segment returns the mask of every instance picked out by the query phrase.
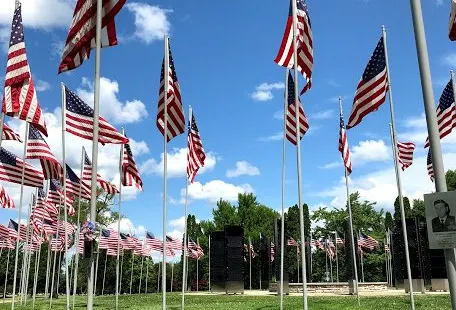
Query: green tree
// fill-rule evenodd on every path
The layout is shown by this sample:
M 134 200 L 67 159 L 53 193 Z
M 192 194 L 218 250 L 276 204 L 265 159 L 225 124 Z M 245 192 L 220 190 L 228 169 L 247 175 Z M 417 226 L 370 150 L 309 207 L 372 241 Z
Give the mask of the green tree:
M 448 189 L 448 191 L 451 191 L 456 190 L 456 170 L 448 170 L 445 175 L 447 185 Z
M 410 202 L 408 198 L 409 197 L 403 197 L 403 201 L 405 217 L 408 218 L 412 217 Z M 401 221 L 401 215 L 400 210 L 399 197 L 397 197 L 394 203 L 394 208 L 395 210 L 394 215 L 394 219 L 396 222 Z
M 386 232 L 389 228 L 389 230 L 393 230 L 394 226 L 394 223 L 393 218 L 390 212 L 386 212 L 385 217 L 385 228 Z
M 217 208 L 213 208 L 213 219 L 215 226 L 217 230 L 223 230 L 226 225 L 239 225 L 240 222 L 238 216 L 235 206 L 234 206 L 228 201 L 220 199 L 217 203 Z
M 412 203 L 413 208 L 412 209 L 412 216 L 414 217 L 421 218 L 425 218 L 425 209 L 424 200 L 420 199 L 414 199 Z

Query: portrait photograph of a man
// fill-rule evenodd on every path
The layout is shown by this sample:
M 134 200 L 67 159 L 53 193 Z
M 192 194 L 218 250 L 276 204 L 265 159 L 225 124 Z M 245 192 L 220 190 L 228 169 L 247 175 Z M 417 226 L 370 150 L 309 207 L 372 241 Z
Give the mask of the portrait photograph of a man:
M 439 199 L 434 201 L 433 206 L 434 206 L 434 210 L 437 216 L 432 219 L 432 232 L 443 232 L 456 231 L 456 220 L 455 216 L 450 214 L 451 212 L 449 204 L 443 199 Z

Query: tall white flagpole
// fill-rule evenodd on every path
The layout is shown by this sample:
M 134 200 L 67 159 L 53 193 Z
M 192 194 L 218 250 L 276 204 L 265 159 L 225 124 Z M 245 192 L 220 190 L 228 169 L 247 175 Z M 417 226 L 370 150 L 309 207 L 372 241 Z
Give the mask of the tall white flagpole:
M 281 238 L 280 259 L 280 289 L 279 293 L 280 297 L 280 310 L 283 310 L 283 291 L 284 283 L 283 285 L 284 263 L 284 246 L 283 248 L 285 229 L 284 231 L 285 208 L 285 177 L 286 169 L 285 171 L 286 155 L 286 123 L 288 104 L 288 86 L 289 68 L 285 72 L 285 83 L 284 106 L 283 142 L 282 149 L 282 176 L 281 211 Z
M 51 287 L 50 296 L 50 307 L 52 307 L 53 296 L 54 290 L 55 275 L 56 267 L 57 256 L 57 252 L 59 252 L 60 238 L 57 236 L 59 236 L 60 224 L 60 218 L 62 207 L 62 200 L 60 197 L 60 202 L 59 212 L 58 216 L 57 221 L 56 240 L 57 238 L 56 245 L 56 251 L 54 251 L 54 255 L 52 271 Z M 52 252 L 52 245 L 53 235 L 51 235 L 49 246 Z M 60 265 L 59 267 L 59 272 L 60 270 Z M 64 212 L 66 211 L 65 209 Z M 60 252 L 59 255 L 60 257 Z
M 78 227 L 76 239 L 77 243 L 76 242 L 75 264 L 73 270 L 74 268 L 74 279 L 73 288 L 72 309 L 74 310 L 75 304 L 75 300 L 77 288 L 78 271 L 79 259 L 79 253 L 78 248 L 80 240 L 80 233 L 81 229 L 80 220 L 81 200 L 82 190 L 83 174 L 85 158 L 85 150 L 84 146 L 82 146 L 81 151 L 80 180 L 79 193 L 78 205 L 77 222 Z
M 124 144 L 121 144 L 120 150 L 119 161 L 119 203 L 118 201 L 119 206 L 117 226 L 117 250 L 116 273 L 116 288 L 115 309 L 118 310 L 119 289 L 120 291 L 121 280 L 119 279 L 120 273 L 119 269 L 120 251 L 120 219 L 122 199 L 123 172 L 123 168 L 122 163 L 123 165 L 124 148 Z M 122 135 L 125 136 L 125 131 L 122 127 Z M 123 254 L 122 259 L 123 261 Z
M 21 270 L 20 293 L 20 301 L 22 305 L 23 299 L 23 298 L 26 299 L 25 292 L 26 292 L 25 288 L 26 286 L 25 284 L 27 276 L 28 264 L 27 264 L 30 251 L 30 243 L 31 236 L 29 233 L 31 226 L 31 225 L 27 224 L 30 222 L 27 220 L 26 229 L 26 239 L 24 244 L 23 245 L 23 249 L 22 266 Z M 33 200 L 33 193 L 32 196 L 32 201 L 29 203 L 28 208 L 27 215 L 26 219 L 31 219 L 30 218 L 30 216 Z M 25 161 L 25 156 L 24 158 L 24 163 Z
M 142 276 L 143 272 L 144 256 L 141 255 L 141 265 L 140 274 L 139 283 L 138 294 L 142 293 L 141 292 Z
M 133 275 L 133 267 L 135 256 L 133 252 L 133 250 L 131 254 L 132 258 L 131 261 L 131 265 L 130 282 L 130 286 L 129 293 L 131 296 L 132 291 Z
M 209 273 L 208 278 L 208 289 L 210 293 L 211 291 L 211 263 L 210 265 L 211 257 L 211 237 L 209 233 L 208 240 L 208 257 L 209 255 L 208 264 L 208 269 Z M 260 277 L 260 290 L 261 288 L 261 275 Z
M 149 267 L 149 256 L 146 263 L 147 264 L 146 271 L 145 289 L 145 293 L 147 294 L 148 288 L 148 283 Z
M 299 256 L 299 243 L 297 247 L 296 247 L 297 263 L 297 269 L 298 273 L 297 271 L 298 277 L 298 283 L 300 282 L 299 269 L 300 269 Z
M 338 255 L 337 238 L 338 240 L 337 230 L 335 233 L 335 250 L 336 266 L 336 280 L 338 284 L 339 282 L 339 272 Z
M 352 252 L 353 268 L 353 273 L 355 277 L 355 287 L 358 303 L 360 306 L 359 289 L 359 284 L 357 264 L 357 259 L 355 245 L 354 236 L 353 221 L 351 204 L 349 187 L 348 178 L 348 172 L 344 162 L 344 170 L 345 180 L 347 199 L 347 206 L 349 217 L 349 229 L 351 248 Z M 343 114 L 342 103 L 341 95 L 338 99 L 340 114 Z
M 164 50 L 165 54 L 164 69 L 164 135 L 163 133 L 164 139 L 164 166 L 163 189 L 163 249 L 162 272 L 162 309 L 166 310 L 166 251 L 167 247 L 166 244 L 167 204 L 167 153 L 168 119 L 167 102 L 168 98 L 169 78 L 169 40 L 167 34 L 164 37 Z
M 98 242 L 97 246 L 95 270 L 94 281 L 94 294 L 96 297 L 97 288 L 97 284 L 99 261 L 100 247 L 99 249 L 100 242 Z M 100 230 L 99 237 L 100 239 L 102 230 Z
M 107 260 L 108 256 L 107 254 L 107 250 L 106 249 L 105 258 L 104 269 L 103 273 L 103 277 L 102 288 L 101 294 L 103 297 L 104 293 L 105 282 L 106 270 Z
M 21 175 L 20 197 L 19 201 L 18 216 L 18 229 L 17 233 L 18 235 L 16 241 L 16 245 L 15 264 L 13 278 L 13 292 L 12 297 L 11 310 L 14 310 L 15 302 L 17 275 L 18 268 L 19 240 L 21 228 L 22 205 L 23 203 L 24 180 L 25 178 L 25 162 L 27 147 L 28 140 L 29 124 L 30 123 L 26 122 L 24 139 L 23 158 L 23 165 Z
M 102 0 L 97 0 L 96 19 L 95 50 L 95 66 L 94 89 L 94 105 L 93 128 L 92 159 L 91 193 L 90 210 L 90 221 L 95 224 L 96 220 L 97 187 L 97 174 L 98 152 L 99 122 L 99 110 L 100 88 L 100 73 L 101 51 L 101 40 L 102 18 L 102 14 L 103 4 Z M 94 272 L 95 268 L 94 259 L 94 241 L 91 242 L 89 261 L 88 284 L 87 293 L 87 310 L 93 310 L 93 306 Z
M 182 285 L 182 293 L 181 306 L 181 310 L 185 310 L 185 292 L 187 288 L 187 279 L 186 274 L 187 276 L 186 269 L 188 268 L 187 263 L 187 258 L 186 260 L 188 250 L 187 247 L 187 239 L 188 241 L 187 232 L 187 228 L 188 206 L 188 185 L 189 183 L 187 175 L 185 177 L 186 182 L 185 193 L 184 220 L 185 218 L 184 225 L 183 256 Z M 189 122 L 191 125 L 192 115 L 192 108 L 193 107 L 189 106 Z M 188 157 L 187 155 L 187 167 L 188 165 Z M 165 91 L 165 95 L 166 97 L 166 93 Z
M 295 103 L 295 111 L 296 133 L 297 158 L 298 192 L 298 202 L 300 213 L 300 220 L 301 246 L 302 276 L 303 298 L 303 309 L 306 310 L 308 309 L 307 283 L 306 268 L 305 237 L 303 207 L 302 199 L 301 160 L 300 135 L 299 93 L 298 84 L 298 66 L 297 61 L 298 57 L 297 46 L 297 4 L 295 0 L 292 1 L 293 25 L 293 37 L 294 61 Z
M 386 65 L 387 77 L 389 100 L 390 106 L 391 122 L 390 129 L 393 151 L 393 158 L 395 166 L 396 178 L 399 200 L 401 217 L 401 221 L 403 233 L 405 252 L 407 271 L 408 281 L 410 293 L 410 309 L 413 310 L 415 309 L 412 280 L 408 242 L 407 230 L 405 218 L 405 214 L 403 202 L 402 188 L 400 171 L 398 165 L 397 143 L 396 138 L 395 124 L 393 102 L 391 83 L 391 78 L 389 68 L 387 43 L 386 42 L 386 31 L 384 26 L 382 26 L 382 33 L 384 44 L 384 48 Z
M 65 88 L 62 82 L 62 103 L 64 103 L 64 106 L 61 111 L 62 113 L 62 159 L 63 163 L 62 165 L 64 173 L 63 178 L 63 192 L 64 196 L 63 200 L 64 210 L 64 240 L 65 244 L 64 253 L 65 276 L 66 290 L 66 309 L 69 310 L 70 306 L 70 289 L 69 285 L 68 262 L 68 256 L 67 258 L 68 250 L 68 234 L 66 224 L 67 226 L 67 197 L 66 176 L 67 172 L 66 167 L 66 149 L 65 138 L 66 126 L 65 124 L 66 120 L 65 115 L 66 107 L 66 103 Z M 82 182 L 82 180 L 79 181 Z
M 35 267 L 34 281 L 33 290 L 33 299 L 32 304 L 33 310 L 35 307 L 35 303 L 37 284 L 39 272 L 39 268 L 41 255 L 42 243 L 41 243 L 38 250 L 37 257 L 35 261 Z M 40 237 L 42 237 L 42 233 L 41 232 Z
M 45 298 L 48 298 L 49 286 L 50 282 L 49 284 L 50 268 L 52 259 L 51 252 L 51 242 L 49 239 L 48 243 L 47 260 L 46 271 L 45 290 Z

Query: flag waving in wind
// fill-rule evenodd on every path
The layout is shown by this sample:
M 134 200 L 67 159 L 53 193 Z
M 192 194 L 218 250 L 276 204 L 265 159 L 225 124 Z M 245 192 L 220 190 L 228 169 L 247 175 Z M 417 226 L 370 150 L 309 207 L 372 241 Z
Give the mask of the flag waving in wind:
M 289 71 L 288 77 L 287 90 L 286 89 L 288 101 L 287 103 L 288 105 L 286 119 L 286 137 L 292 144 L 297 145 L 296 138 L 297 125 L 296 118 L 295 90 L 295 84 L 292 76 Z M 299 120 L 300 140 L 309 129 L 309 125 L 303 109 L 302 104 L 298 98 L 299 102 Z
M 347 170 L 347 175 L 351 174 L 352 170 L 352 164 L 350 156 L 350 152 L 348 143 L 348 139 L 346 133 L 342 109 L 340 112 L 340 128 L 339 145 L 338 149 L 341 153 L 344 165 Z
M 347 126 L 348 129 L 352 128 L 359 124 L 366 115 L 377 110 L 385 101 L 388 88 L 388 80 L 386 68 L 386 61 L 383 36 L 381 37 L 372 56 L 368 63 L 360 80 L 356 91 L 353 104 L 352 109 Z
M 187 176 L 190 182 L 192 183 L 199 169 L 204 166 L 204 163 L 206 156 L 194 115 L 192 114 L 190 122 L 189 120 L 188 139 L 188 146 L 187 163 L 188 161 L 187 170 Z
M 176 72 L 170 46 L 168 41 L 169 64 L 165 64 L 165 58 L 163 59 L 160 78 L 160 84 L 158 108 L 156 123 L 160 132 L 164 135 L 164 124 L 165 102 L 164 100 L 166 91 L 167 97 L 167 135 L 166 139 L 168 143 L 173 138 L 181 134 L 185 131 L 185 118 L 183 109 L 179 83 Z M 165 74 L 168 74 L 168 86 L 165 85 Z
M 67 38 L 58 72 L 59 73 L 74 69 L 80 66 L 84 60 L 88 59 L 90 55 L 90 51 L 96 47 L 95 41 L 96 31 L 96 26 L 97 0 L 78 0 L 74 12 L 72 21 Z M 101 47 L 105 47 L 117 45 L 117 41 L 114 17 L 117 15 L 127 0 L 104 0 L 102 11 Z
M 138 170 L 130 147 L 128 143 L 124 145 L 124 151 L 122 161 L 122 186 L 135 186 L 142 191 L 143 187 L 143 183 Z
M 397 142 L 398 158 L 398 160 L 401 165 L 402 170 L 404 170 L 412 165 L 413 161 L 413 155 L 415 148 L 415 144 L 411 142 Z
M 311 81 L 313 62 L 313 42 L 311 24 L 307 5 L 304 0 L 291 0 L 290 3 L 288 16 L 284 34 L 279 50 L 274 62 L 281 66 L 292 69 L 294 67 L 293 22 L 293 18 L 292 1 L 296 1 L 297 13 L 296 11 L 297 19 L 297 39 L 296 37 L 297 44 L 298 60 L 297 64 L 299 70 L 307 80 L 307 84 L 303 89 L 302 93 L 311 88 Z
M 45 120 L 38 101 L 26 54 L 22 18 L 20 2 L 15 10 L 12 25 L 8 53 L 8 61 L 7 61 L 2 110 L 7 115 L 12 116 L 33 124 L 47 137 L 47 130 Z

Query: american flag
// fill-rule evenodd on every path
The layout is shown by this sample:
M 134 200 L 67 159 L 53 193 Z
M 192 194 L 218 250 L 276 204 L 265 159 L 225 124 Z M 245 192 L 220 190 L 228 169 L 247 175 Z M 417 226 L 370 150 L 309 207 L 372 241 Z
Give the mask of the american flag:
M 456 39 L 456 0 L 452 0 L 450 17 L 449 20 L 449 38 L 451 41 L 455 41 Z
M 200 247 L 201 246 L 190 239 L 188 242 L 188 254 L 190 258 L 194 258 L 198 260 L 204 256 L 204 254 L 203 249 Z
M 318 240 L 315 240 L 315 246 L 319 249 L 324 250 L 324 248 L 323 244 L 320 240 L 316 239 Z
M 429 147 L 427 158 L 427 168 L 428 174 L 432 182 L 434 181 L 434 173 L 432 159 L 431 149 Z
M 343 116 L 343 112 L 341 110 L 340 113 L 340 127 L 339 144 L 338 149 L 341 153 L 345 168 L 347 169 L 347 173 L 351 175 L 352 169 L 352 164 L 350 156 L 350 152 L 348 142 Z
M 36 125 L 37 128 L 47 137 L 47 133 L 46 124 L 37 97 L 26 54 L 20 2 L 14 13 L 12 24 L 8 53 L 8 57 L 5 80 L 2 111 L 6 114 Z
M 81 65 L 83 61 L 89 58 L 91 49 L 95 48 L 96 24 L 96 0 L 78 0 L 76 4 L 72 21 L 64 49 L 61 62 L 59 66 L 59 73 L 74 69 Z M 114 18 L 127 0 L 109 0 L 103 1 L 102 18 L 101 47 L 115 46 L 117 43 L 115 24 Z
M 185 131 L 185 118 L 182 103 L 180 88 L 175 68 L 170 46 L 168 41 L 169 61 L 168 68 L 165 69 L 165 59 L 163 59 L 160 78 L 160 85 L 157 116 L 156 123 L 160 132 L 164 135 L 164 112 L 165 105 L 164 103 L 165 91 L 167 91 L 167 143 L 173 138 L 181 134 Z M 168 75 L 168 87 L 165 87 L 165 71 Z
M 112 249 L 117 250 L 117 244 L 118 236 L 117 232 L 111 229 L 110 230 L 106 229 L 102 229 L 100 236 L 99 243 L 99 248 L 102 249 Z
M 29 164 L 24 162 L 13 154 L 2 147 L 0 153 L 0 180 L 18 184 L 21 184 L 22 172 L 23 166 L 25 166 L 24 185 L 33 187 L 37 187 L 42 188 L 44 179 L 43 173 L 35 168 Z
M 79 178 L 71 168 L 67 165 L 66 166 L 66 183 L 67 195 L 69 195 L 75 197 L 79 197 L 79 195 L 80 189 L 81 191 L 81 195 L 80 197 L 89 200 L 91 199 L 91 191 L 90 186 L 89 186 L 83 182 L 81 182 Z
M 292 246 L 297 247 L 298 245 L 298 244 L 295 240 L 294 238 L 290 237 L 287 241 L 287 245 L 290 246 Z
M 123 157 L 122 168 L 122 186 L 135 186 L 142 191 L 143 187 L 143 183 L 138 170 L 130 147 L 128 143 L 124 145 Z
M 166 244 L 167 248 L 174 250 L 179 250 L 180 252 L 183 248 L 182 241 L 181 241 L 177 239 L 171 238 L 173 237 L 166 236 Z
M 187 169 L 187 176 L 190 182 L 192 183 L 199 169 L 204 166 L 204 163 L 206 156 L 194 115 L 192 114 L 191 124 L 189 122 L 188 137 L 188 145 L 187 164 L 188 162 Z
M 301 93 L 303 93 L 311 87 L 311 81 L 313 62 L 313 42 L 311 24 L 307 5 L 304 0 L 296 0 L 297 13 L 297 35 L 298 69 L 307 80 L 307 84 Z M 293 23 L 292 0 L 290 2 L 288 17 L 284 35 L 277 55 L 274 62 L 281 66 L 286 67 L 290 69 L 294 67 L 294 55 L 293 34 L 294 34 Z
M 65 117 L 66 131 L 84 139 L 93 140 L 93 124 L 94 110 L 81 99 L 64 85 L 65 99 L 65 109 L 66 107 Z M 107 122 L 103 117 L 99 116 L 99 136 L 98 140 L 102 145 L 107 144 L 123 144 L 128 142 L 128 138 L 124 136 L 114 127 Z
M 347 129 L 352 128 L 359 124 L 366 115 L 377 110 L 385 100 L 388 87 L 388 79 L 386 69 L 386 61 L 383 37 L 381 37 L 372 56 L 368 63 L 360 80 L 356 91 L 353 104 L 352 109 L 347 126 Z
M 89 158 L 87 153 L 84 148 L 83 153 L 84 151 L 84 164 L 83 175 L 82 179 L 84 183 L 88 185 L 91 181 L 92 173 L 92 164 Z M 115 194 L 119 192 L 115 186 L 104 179 L 97 173 L 97 181 L 100 186 L 105 193 L 110 194 Z M 89 182 L 84 182 L 84 181 L 88 181 Z
M 22 142 L 22 141 L 19 134 L 15 132 L 9 127 L 5 124 L 3 124 L 3 131 L 2 140 L 13 140 L 17 141 Z
M 365 248 L 369 249 L 373 249 L 378 246 L 379 242 L 370 236 L 363 234 L 365 233 L 360 232 L 359 238 L 358 241 L 358 245 Z
M 57 208 L 51 203 L 47 201 L 47 199 L 46 194 L 42 188 L 39 188 L 38 191 L 38 195 L 36 203 L 36 208 L 43 208 L 56 220 L 57 220 L 58 212 Z
M 28 228 L 27 225 L 23 224 L 17 225 L 19 224 L 11 219 L 10 219 L 8 227 L 9 229 L 10 238 L 12 239 L 16 239 L 19 233 L 19 240 L 23 241 L 26 240 L 26 233 Z
M 30 124 L 29 129 L 26 155 L 26 159 L 39 159 L 40 161 L 44 176 L 44 179 L 61 179 L 63 176 L 63 169 L 59 162 L 54 155 L 46 142 L 39 131 L 32 125 Z
M 0 186 L 0 204 L 3 208 L 7 208 L 12 209 L 10 208 L 15 208 L 15 205 L 13 200 L 8 194 L 5 189 L 1 184 Z
M 412 165 L 413 161 L 413 155 L 415 148 L 415 144 L 411 142 L 397 142 L 398 156 L 398 160 L 401 165 L 402 170 L 404 170 Z
M 295 90 L 295 84 L 292 76 L 289 70 L 287 88 L 287 105 L 288 103 L 286 122 L 286 137 L 292 144 L 297 145 L 296 136 L 297 126 L 296 121 L 296 117 Z M 300 140 L 309 129 L 309 124 L 304 112 L 302 104 L 298 98 L 299 102 L 299 118 Z
M 439 131 L 440 139 L 442 139 L 452 132 L 452 129 L 456 127 L 456 109 L 454 95 L 453 82 L 451 79 L 446 86 L 439 100 L 439 104 L 436 110 L 438 127 L 439 127 Z M 429 138 L 427 138 L 425 144 L 425 148 L 429 147 Z
M 54 204 L 59 205 L 63 205 L 64 199 L 64 194 L 63 189 L 60 184 L 58 180 L 51 179 L 49 185 L 49 189 L 47 201 Z M 66 199 L 65 204 L 67 211 L 68 214 L 70 215 L 74 214 L 75 210 L 73 206 L 74 200 L 71 193 L 67 192 L 67 196 Z M 68 189 L 68 184 L 67 187 Z
M 336 237 L 336 244 L 340 245 L 344 245 L 344 240 L 342 238 L 338 237 Z
M 147 232 L 146 235 L 145 240 L 145 244 L 151 248 L 152 250 L 159 251 L 161 252 L 163 248 L 162 241 L 156 238 L 153 233 Z

